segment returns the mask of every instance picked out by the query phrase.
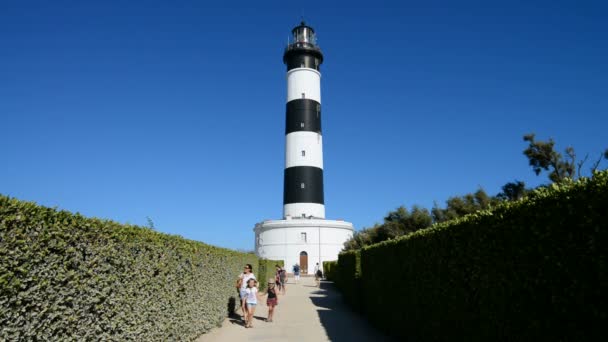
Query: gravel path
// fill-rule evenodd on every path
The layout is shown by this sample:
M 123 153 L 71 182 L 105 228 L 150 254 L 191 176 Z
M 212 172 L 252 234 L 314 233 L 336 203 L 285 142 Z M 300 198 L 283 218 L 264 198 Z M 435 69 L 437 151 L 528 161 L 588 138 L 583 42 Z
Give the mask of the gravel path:
M 210 332 L 198 338 L 196 342 L 269 341 L 267 342 L 316 341 L 390 341 L 386 337 L 375 330 L 360 316 L 352 312 L 343 302 L 339 292 L 335 290 L 332 283 L 323 281 L 320 288 L 315 286 L 314 278 L 307 278 L 300 279 L 299 284 L 295 284 L 291 277 L 287 286 L 287 294 L 279 296 L 279 304 L 275 310 L 274 322 L 269 323 L 264 321 L 267 315 L 267 309 L 265 302 L 256 309 L 254 327 L 250 329 L 244 327 L 240 319 L 236 317 L 227 318 L 221 328 L 214 329 Z

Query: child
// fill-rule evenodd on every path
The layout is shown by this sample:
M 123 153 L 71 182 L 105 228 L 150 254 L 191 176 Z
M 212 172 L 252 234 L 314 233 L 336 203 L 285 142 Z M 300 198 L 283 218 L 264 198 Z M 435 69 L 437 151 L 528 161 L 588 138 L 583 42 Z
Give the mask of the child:
M 273 315 L 275 306 L 278 305 L 278 301 L 277 294 L 275 287 L 275 284 L 273 279 L 269 279 L 268 283 L 268 287 L 267 294 L 268 295 L 266 305 L 267 303 L 268 309 L 268 315 L 267 322 L 273 322 Z
M 255 310 L 257 303 L 257 295 L 258 291 L 257 287 L 257 281 L 254 279 L 249 279 L 247 282 L 247 287 L 245 291 L 246 295 L 247 311 L 246 328 L 253 328 L 253 318 Z

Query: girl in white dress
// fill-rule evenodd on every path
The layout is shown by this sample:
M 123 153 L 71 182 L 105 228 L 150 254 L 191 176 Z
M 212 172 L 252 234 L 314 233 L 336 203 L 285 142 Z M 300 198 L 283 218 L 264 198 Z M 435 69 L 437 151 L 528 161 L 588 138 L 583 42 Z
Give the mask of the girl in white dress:
M 246 326 L 248 328 L 253 328 L 253 318 L 257 304 L 257 296 L 258 292 L 257 285 L 257 281 L 254 279 L 249 279 L 247 283 L 247 287 L 245 291 L 246 295 L 246 303 L 248 312 L 248 316 Z

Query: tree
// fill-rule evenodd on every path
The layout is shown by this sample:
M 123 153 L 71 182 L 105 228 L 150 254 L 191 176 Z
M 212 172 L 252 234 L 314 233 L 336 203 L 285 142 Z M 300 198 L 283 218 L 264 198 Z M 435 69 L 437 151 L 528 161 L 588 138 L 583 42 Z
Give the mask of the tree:
M 460 196 L 456 196 L 448 198 L 445 209 L 440 208 L 435 202 L 435 204 L 432 210 L 432 216 L 435 222 L 442 222 L 450 220 L 488 208 L 493 205 L 497 204 L 499 201 L 497 198 L 490 196 L 481 188 L 474 193 L 471 193 Z
M 384 218 L 384 222 L 401 222 L 405 220 L 409 215 L 409 213 L 405 207 L 404 206 L 400 206 L 395 210 L 388 213 Z
M 577 161 L 576 152 L 572 146 L 568 146 L 564 151 L 565 157 L 554 149 L 555 143 L 551 137 L 548 141 L 539 141 L 535 140 L 535 133 L 524 135 L 523 140 L 529 143 L 528 147 L 523 152 L 529 160 L 529 164 L 537 176 L 544 170 L 549 172 L 549 179 L 553 182 L 559 183 L 569 179 L 575 179 L 582 177 L 582 169 L 589 157 L 588 153 L 581 161 Z M 599 167 L 603 159 L 608 159 L 608 149 L 606 149 L 591 167 L 591 173 L 595 172 Z
M 448 220 L 444 209 L 440 208 L 437 202 L 435 200 L 433 207 L 431 211 L 433 220 L 435 222 L 443 222 Z
M 391 232 L 397 236 L 408 234 L 431 226 L 433 222 L 432 216 L 428 210 L 417 205 L 414 205 L 410 213 L 405 207 L 401 206 L 395 210 L 388 213 L 384 220 L 384 225 Z
M 406 221 L 406 231 L 408 230 L 412 232 L 430 227 L 433 223 L 432 216 L 428 209 L 414 205 L 412 209 L 411 215 L 409 217 Z
M 156 230 L 155 224 L 154 223 L 152 219 L 148 216 L 146 216 L 147 224 L 147 228 L 151 229 L 152 230 Z
M 402 235 L 400 224 L 396 222 L 388 222 L 378 226 L 370 232 L 371 242 L 373 244 L 392 239 Z
M 351 250 L 358 249 L 376 243 L 388 240 L 414 232 L 418 230 L 430 227 L 433 222 L 431 214 L 426 208 L 414 205 L 410 213 L 406 207 L 401 206 L 385 215 L 383 224 L 377 224 L 371 228 L 367 228 L 355 233 L 352 238 L 345 242 L 344 246 L 344 250 Z
M 378 226 L 377 225 L 372 228 L 366 228 L 361 230 L 354 233 L 352 238 L 351 238 L 344 243 L 344 250 L 348 251 L 349 250 L 353 250 L 360 249 L 364 247 L 372 244 L 372 239 L 370 231 L 374 229 Z
M 516 180 L 513 182 L 509 182 L 502 186 L 502 192 L 497 195 L 497 199 L 513 201 L 523 198 L 529 190 L 525 189 L 525 182 Z

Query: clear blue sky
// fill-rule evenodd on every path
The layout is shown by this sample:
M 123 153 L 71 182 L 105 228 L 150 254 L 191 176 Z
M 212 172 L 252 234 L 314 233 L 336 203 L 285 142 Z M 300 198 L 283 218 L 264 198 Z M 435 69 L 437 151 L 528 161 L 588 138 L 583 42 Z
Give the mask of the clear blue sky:
M 533 187 L 546 181 L 534 175 L 522 153 L 524 133 L 535 132 L 540 139 L 554 137 L 560 150 L 572 144 L 579 154 L 599 154 L 608 144 L 608 12 L 604 1 L 405 2 L 347 2 L 331 5 L 326 1 L 287 2 L 216 2 L 152 1 L 1 1 L 0 6 L 0 193 L 92 216 L 143 225 L 150 216 L 158 230 L 230 248 L 253 249 L 253 224 L 264 219 L 281 217 L 286 83 L 282 54 L 288 34 L 302 16 L 315 28 L 326 58 L 322 68 L 326 202 L 328 218 L 344 218 L 360 228 L 372 225 L 399 205 L 443 203 L 449 197 L 482 188 L 495 195 L 505 183 L 519 178 Z

